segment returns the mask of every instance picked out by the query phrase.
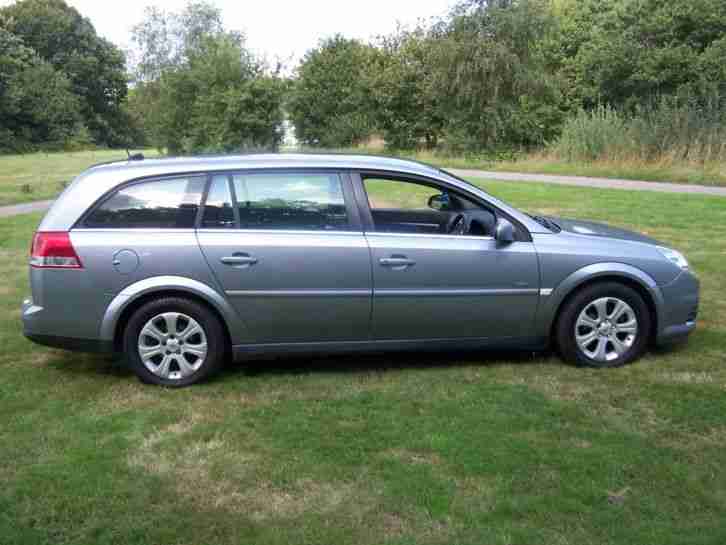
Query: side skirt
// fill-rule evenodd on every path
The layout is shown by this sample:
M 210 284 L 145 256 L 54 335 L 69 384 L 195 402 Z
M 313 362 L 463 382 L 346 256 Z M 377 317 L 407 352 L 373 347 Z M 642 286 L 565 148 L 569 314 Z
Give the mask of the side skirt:
M 519 338 L 500 339 L 478 338 L 450 339 L 430 339 L 355 341 L 312 342 L 286 343 L 270 343 L 237 345 L 233 346 L 233 355 L 235 360 L 242 360 L 260 356 L 271 356 L 301 354 L 306 355 L 346 353 L 415 351 L 471 351 L 491 349 L 542 350 L 547 347 L 546 339 L 533 337 Z

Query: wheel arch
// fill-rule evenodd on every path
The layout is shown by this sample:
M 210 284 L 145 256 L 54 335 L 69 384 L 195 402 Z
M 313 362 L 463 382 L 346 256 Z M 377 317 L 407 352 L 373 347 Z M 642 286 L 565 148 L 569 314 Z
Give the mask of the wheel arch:
M 629 287 L 637 292 L 644 300 L 650 312 L 652 323 L 649 335 L 651 341 L 655 339 L 662 320 L 661 314 L 663 305 L 662 295 L 654 279 L 644 271 L 628 265 L 620 264 L 598 264 L 586 267 L 571 274 L 555 288 L 543 308 L 545 331 L 546 338 L 551 341 L 560 315 L 566 304 L 580 291 L 598 283 L 611 282 L 619 283 Z
M 126 288 L 114 298 L 107 308 L 101 323 L 100 337 L 104 340 L 111 341 L 118 350 L 123 330 L 133 312 L 148 301 L 161 297 L 177 296 L 192 300 L 210 309 L 219 319 L 222 324 L 226 338 L 231 347 L 237 340 L 240 331 L 246 331 L 244 325 L 234 309 L 224 297 L 215 290 L 203 283 L 183 277 L 157 277 L 140 281 Z

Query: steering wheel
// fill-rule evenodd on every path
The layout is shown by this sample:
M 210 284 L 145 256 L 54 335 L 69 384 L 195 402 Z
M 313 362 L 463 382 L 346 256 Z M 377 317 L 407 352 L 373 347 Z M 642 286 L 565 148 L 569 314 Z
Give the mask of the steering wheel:
M 458 213 L 448 222 L 447 227 L 447 233 L 454 235 L 465 235 L 468 231 L 468 223 L 465 215 L 461 213 Z

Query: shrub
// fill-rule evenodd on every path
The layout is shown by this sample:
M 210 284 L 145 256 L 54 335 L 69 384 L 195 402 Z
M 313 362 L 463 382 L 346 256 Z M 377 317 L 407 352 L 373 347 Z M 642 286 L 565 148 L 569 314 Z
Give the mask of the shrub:
M 566 121 L 561 135 L 553 146 L 554 153 L 565 160 L 597 160 L 682 161 L 704 163 L 715 161 L 726 161 L 726 98 L 714 91 L 708 94 L 662 97 L 644 106 L 637 107 L 630 115 L 606 105 L 601 105 L 590 111 L 581 111 Z

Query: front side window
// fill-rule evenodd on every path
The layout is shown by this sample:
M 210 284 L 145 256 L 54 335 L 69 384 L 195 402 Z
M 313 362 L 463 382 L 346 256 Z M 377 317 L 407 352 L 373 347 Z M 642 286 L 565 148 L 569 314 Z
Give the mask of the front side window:
M 433 183 L 429 184 L 415 181 L 362 176 L 364 186 L 375 230 L 379 232 L 448 235 L 493 236 L 497 217 L 493 212 L 459 193 L 455 193 Z
M 271 174 L 239 174 L 232 177 L 235 196 L 239 212 L 240 227 L 244 229 L 331 230 L 345 230 L 349 228 L 349 220 L 344 199 L 340 177 L 336 174 L 306 174 L 273 173 Z
M 85 219 L 84 226 L 94 228 L 194 228 L 206 177 L 184 177 L 180 178 L 148 181 L 127 186 L 120 189 L 100 205 Z

